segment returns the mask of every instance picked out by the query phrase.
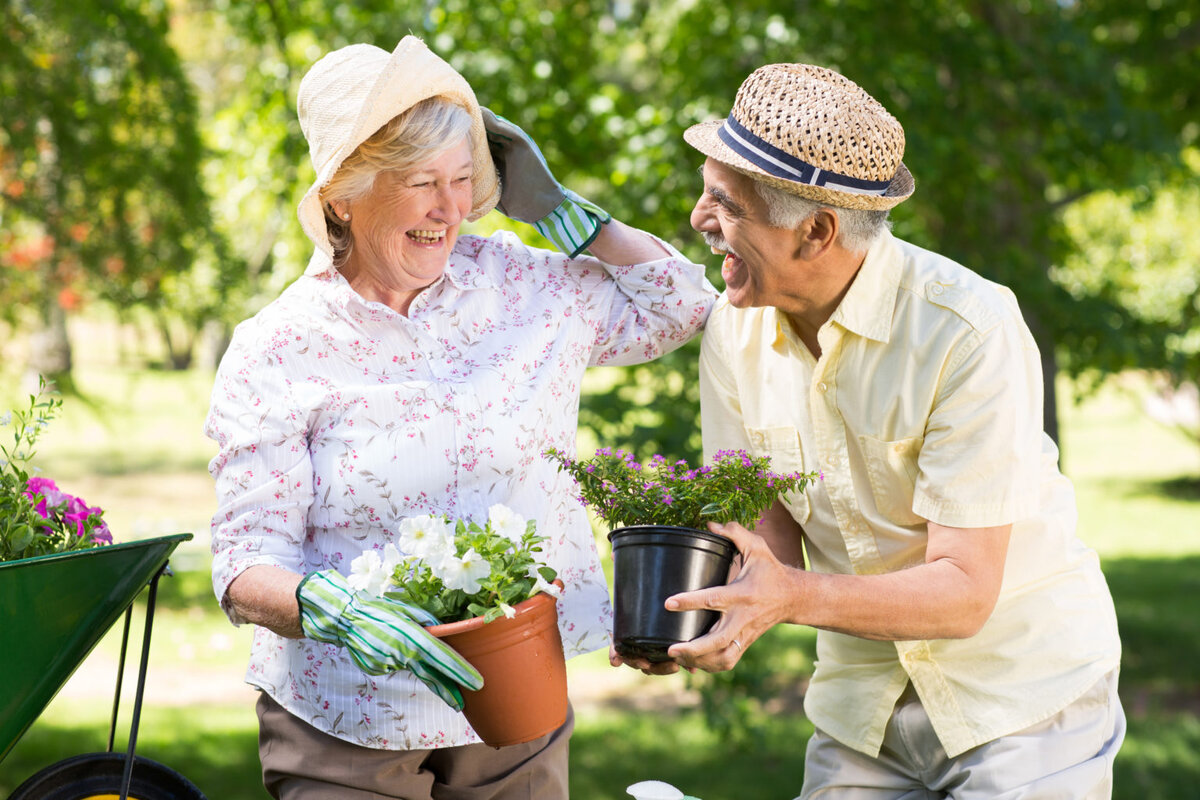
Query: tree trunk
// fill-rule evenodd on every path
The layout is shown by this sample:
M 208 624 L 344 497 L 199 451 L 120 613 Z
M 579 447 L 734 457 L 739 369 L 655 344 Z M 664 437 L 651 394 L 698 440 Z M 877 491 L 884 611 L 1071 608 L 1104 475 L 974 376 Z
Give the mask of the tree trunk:
M 67 393 L 73 390 L 72 369 L 72 351 L 66 327 L 66 312 L 52 296 L 43 303 L 41 326 L 30 335 L 30 355 L 28 363 L 26 380 L 36 386 L 39 375 L 60 392 Z

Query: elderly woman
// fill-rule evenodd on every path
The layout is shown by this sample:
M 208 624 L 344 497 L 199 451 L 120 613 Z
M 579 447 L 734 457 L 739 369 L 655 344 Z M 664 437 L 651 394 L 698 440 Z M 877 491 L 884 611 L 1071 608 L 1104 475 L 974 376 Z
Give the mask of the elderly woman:
M 300 221 L 316 248 L 305 274 L 237 331 L 219 369 L 206 431 L 220 446 L 211 464 L 220 503 L 213 521 L 213 589 L 232 622 L 256 624 L 247 681 L 259 689 L 260 751 L 266 787 L 278 798 L 566 798 L 566 752 L 573 720 L 539 740 L 499 749 L 483 745 L 457 708 L 475 677 L 400 611 L 382 621 L 357 613 L 345 576 L 358 553 L 395 542 L 400 521 L 426 513 L 482 520 L 497 502 L 538 523 L 549 561 L 565 583 L 558 619 L 567 657 L 606 646 L 610 615 L 607 589 L 588 523 L 568 477 L 541 455 L 550 446 L 573 452 L 581 381 L 587 365 L 643 363 L 679 346 L 698 332 L 716 295 L 701 270 L 658 239 L 623 225 L 553 181 L 534 145 L 516 127 L 481 110 L 466 81 L 418 40 L 407 36 L 392 53 L 361 44 L 342 48 L 317 62 L 301 83 L 297 108 L 318 177 L 300 205 Z M 460 236 L 460 226 L 497 205 L 510 216 L 534 223 L 565 250 L 563 254 L 525 246 L 514 235 Z M 358 647 L 362 625 L 389 624 L 415 641 L 415 647 L 380 657 Z

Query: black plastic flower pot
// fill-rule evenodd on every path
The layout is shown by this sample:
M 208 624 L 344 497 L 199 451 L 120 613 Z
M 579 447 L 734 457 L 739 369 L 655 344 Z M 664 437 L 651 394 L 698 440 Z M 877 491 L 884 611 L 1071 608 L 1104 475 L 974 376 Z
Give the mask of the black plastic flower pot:
M 678 642 L 689 641 L 707 632 L 719 618 L 718 612 L 707 610 L 673 612 L 665 609 L 664 602 L 671 595 L 725 584 L 736 547 L 727 538 L 705 531 L 675 526 L 640 525 L 614 529 L 608 537 L 613 549 L 614 571 L 614 642 L 617 653 L 624 657 L 643 658 L 653 662 L 668 661 L 667 647 Z

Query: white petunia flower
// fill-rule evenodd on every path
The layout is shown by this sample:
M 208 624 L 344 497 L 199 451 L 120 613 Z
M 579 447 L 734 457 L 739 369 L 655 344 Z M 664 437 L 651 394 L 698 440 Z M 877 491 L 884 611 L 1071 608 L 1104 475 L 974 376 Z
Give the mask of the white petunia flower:
M 500 600 L 499 605 L 506 618 L 512 618 L 516 615 L 516 611 L 514 607 Z
M 404 518 L 398 527 L 398 543 L 401 550 L 408 554 L 418 556 L 433 564 L 454 553 L 454 525 L 442 517 L 435 517 L 428 514 L 416 517 Z
M 386 569 L 393 570 L 397 566 L 404 561 L 405 557 L 400 551 L 394 543 L 387 543 L 383 549 L 382 557 L 382 561 Z
M 488 577 L 491 573 L 491 565 L 471 547 L 462 556 L 450 555 L 444 558 L 438 568 L 439 575 L 448 589 L 458 589 L 468 594 L 474 594 L 480 590 L 482 580 Z
M 560 597 L 562 593 L 562 589 L 557 585 L 547 581 L 537 572 L 536 571 L 536 566 L 531 575 L 536 581 L 531 594 L 542 592 L 554 597 Z
M 682 791 L 671 785 L 661 781 L 652 780 L 643 781 L 627 787 L 627 794 L 631 795 L 637 800 L 684 800 L 685 796 Z
M 494 504 L 489 509 L 489 523 L 492 530 L 515 542 L 519 542 L 526 530 L 527 522 L 523 517 L 503 504 Z
M 383 561 L 376 550 L 367 550 L 351 562 L 351 570 L 346 582 L 356 591 L 363 591 L 376 596 L 381 595 L 387 580 L 391 577 L 391 572 L 385 569 Z

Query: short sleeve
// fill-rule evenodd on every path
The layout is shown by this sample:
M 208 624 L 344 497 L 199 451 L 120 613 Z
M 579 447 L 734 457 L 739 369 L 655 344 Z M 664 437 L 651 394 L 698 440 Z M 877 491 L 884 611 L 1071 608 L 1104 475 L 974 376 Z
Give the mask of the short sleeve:
M 1039 498 L 1038 485 L 1043 434 L 1041 360 L 1035 343 L 1021 319 L 1010 317 L 984 332 L 974 329 L 961 339 L 948 362 L 927 423 L 919 460 L 912 512 L 935 523 L 955 527 L 984 527 L 1012 523 L 1037 514 Z

